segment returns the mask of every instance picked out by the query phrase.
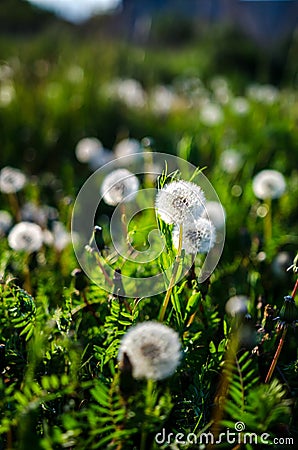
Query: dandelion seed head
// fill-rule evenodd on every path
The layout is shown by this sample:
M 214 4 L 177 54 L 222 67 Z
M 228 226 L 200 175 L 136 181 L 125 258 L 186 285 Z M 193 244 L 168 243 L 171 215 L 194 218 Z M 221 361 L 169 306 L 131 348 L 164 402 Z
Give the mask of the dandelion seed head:
M 120 141 L 115 145 L 114 150 L 115 156 L 118 158 L 126 156 L 129 156 L 133 154 L 138 153 L 141 151 L 141 145 L 139 141 L 133 138 L 125 138 Z
M 65 229 L 65 227 L 62 222 L 58 221 L 54 221 L 52 226 L 53 244 L 54 248 L 58 251 L 62 251 L 71 241 L 71 236 L 69 232 Z
M 187 254 L 208 253 L 210 249 L 214 246 L 216 238 L 216 231 L 214 226 L 210 220 L 202 217 L 194 220 L 194 221 L 183 224 L 182 233 L 182 247 Z M 179 237 L 180 231 L 179 226 L 176 225 L 174 228 L 172 237 L 175 248 L 178 248 L 179 244 Z
M 28 222 L 23 221 L 15 225 L 10 231 L 8 235 L 8 243 L 11 248 L 16 251 L 26 251 L 27 253 L 31 253 L 39 250 L 43 243 L 43 234 L 42 230 L 40 226 L 34 223 Z
M 253 179 L 253 183 L 252 185 L 253 191 L 256 197 L 262 199 L 276 199 L 282 196 L 286 188 L 286 184 L 283 175 L 279 172 L 275 170 L 263 170 L 256 175 Z
M 136 197 L 139 187 L 139 182 L 137 177 L 127 169 L 117 169 L 106 176 L 102 184 L 101 189 L 101 193 L 105 202 L 110 205 L 116 205 L 122 202 L 126 202 L 130 201 Z
M 241 153 L 235 149 L 230 148 L 226 150 L 221 154 L 219 162 L 222 169 L 227 173 L 232 174 L 238 172 L 241 167 L 243 162 Z
M 203 213 L 205 201 L 205 196 L 203 190 L 194 183 L 186 181 L 173 181 L 161 189 L 159 191 L 156 198 L 156 203 L 155 205 L 157 212 L 164 221 L 169 224 L 179 224 L 187 220 L 192 220 L 197 217 L 198 217 Z
M 88 162 L 88 164 L 89 168 L 93 171 L 95 171 L 106 164 L 110 162 L 114 159 L 114 155 L 110 150 L 103 148 L 103 149 L 93 156 L 92 156 Z
M 12 102 L 15 97 L 15 90 L 13 82 L 11 80 L 7 80 L 3 82 L 2 81 L 0 88 L 0 106 L 4 106 L 3 107 L 7 106 Z
M 206 102 L 202 107 L 200 114 L 200 119 L 203 124 L 207 126 L 214 126 L 220 124 L 223 120 L 224 117 L 223 112 L 221 108 L 218 104 L 209 102 Z
M 170 112 L 178 101 L 177 97 L 173 91 L 169 88 L 165 86 L 159 85 L 161 86 L 157 86 L 152 90 L 150 98 L 150 105 L 153 111 L 158 114 L 166 114 Z
M 142 87 L 141 82 L 131 78 L 126 79 L 122 79 L 116 80 L 106 87 L 106 92 L 111 96 L 118 99 L 122 102 L 128 107 L 133 108 L 143 108 L 146 103 L 146 94 Z
M 279 91 L 275 86 L 268 84 L 264 84 L 262 85 L 258 84 L 254 84 L 248 87 L 248 96 L 254 100 L 261 103 L 268 105 L 272 105 L 273 104 L 278 100 L 279 96 Z
M 160 380 L 170 376 L 174 373 L 181 359 L 181 347 L 178 335 L 174 330 L 167 326 L 157 322 L 148 321 L 139 324 L 129 330 L 121 341 L 118 357 L 118 361 L 122 361 L 125 355 L 127 355 L 132 366 L 132 373 L 134 378 L 138 379 L 142 378 Z
M 290 253 L 285 251 L 280 251 L 275 257 L 272 262 L 272 271 L 274 275 L 275 276 L 279 279 L 282 279 L 287 277 L 287 269 L 290 265 L 292 261 L 292 259 Z
M 4 234 L 8 231 L 12 224 L 12 217 L 9 212 L 8 212 L 4 210 L 0 210 L 0 236 Z
M 103 146 L 102 144 L 97 138 L 93 137 L 85 137 L 78 141 L 78 142 L 75 149 L 75 153 L 77 158 L 79 162 L 84 163 L 90 162 L 92 159 L 97 157 L 103 150 Z
M 236 97 L 231 100 L 231 105 L 232 109 L 235 114 L 240 116 L 244 115 L 248 113 L 250 108 L 250 105 L 248 101 L 245 97 Z
M 247 314 L 248 310 L 247 308 L 249 300 L 247 296 L 241 295 L 236 295 L 231 297 L 230 297 L 228 301 L 226 302 L 225 309 L 227 313 L 228 314 L 232 317 L 234 317 L 237 315 L 243 315 Z
M 50 223 L 54 220 L 57 220 L 58 216 L 58 212 L 56 208 L 45 205 L 38 205 L 32 202 L 25 202 L 21 208 L 21 217 L 22 221 L 27 222 L 33 222 L 39 224 L 43 229 Z
M 226 213 L 224 208 L 223 207 L 220 202 L 214 201 L 207 201 L 205 207 L 204 212 L 202 216 L 202 217 L 208 219 L 213 223 L 216 228 L 216 229 L 220 229 L 224 228 L 225 224 Z
M 8 166 L 5 166 L 0 172 L 0 191 L 7 194 L 13 193 L 17 192 L 23 188 L 26 182 L 26 177 L 24 173 L 18 169 L 13 168 Z

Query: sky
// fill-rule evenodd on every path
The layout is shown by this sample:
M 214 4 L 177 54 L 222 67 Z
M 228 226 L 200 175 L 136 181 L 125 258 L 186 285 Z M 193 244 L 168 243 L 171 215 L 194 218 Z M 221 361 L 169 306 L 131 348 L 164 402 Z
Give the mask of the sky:
M 80 22 L 86 20 L 94 14 L 99 12 L 106 11 L 113 8 L 119 4 L 121 0 L 27 0 L 31 3 L 43 7 L 47 9 L 56 12 L 60 16 L 70 21 L 75 22 Z

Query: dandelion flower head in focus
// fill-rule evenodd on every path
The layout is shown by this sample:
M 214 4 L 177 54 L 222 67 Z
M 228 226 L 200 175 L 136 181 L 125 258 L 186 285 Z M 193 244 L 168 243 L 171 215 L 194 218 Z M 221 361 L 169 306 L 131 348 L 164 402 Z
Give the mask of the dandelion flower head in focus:
M 117 169 L 106 176 L 102 184 L 101 189 L 101 193 L 105 202 L 109 205 L 113 205 L 114 206 L 122 202 L 127 202 L 132 200 L 136 197 L 139 187 L 139 181 L 137 177 L 127 169 Z
M 256 175 L 253 179 L 253 183 L 252 185 L 253 191 L 256 197 L 264 200 L 267 199 L 276 199 L 282 196 L 286 188 L 286 183 L 284 178 L 282 174 L 275 170 L 263 170 Z
M 205 201 L 205 196 L 203 190 L 194 183 L 186 181 L 173 181 L 158 191 L 155 205 L 157 212 L 164 221 L 169 224 L 180 224 L 187 220 L 193 220 L 198 217 L 203 213 Z
M 15 193 L 21 190 L 24 186 L 26 182 L 26 177 L 24 173 L 18 169 L 7 166 L 0 171 L 0 191 L 7 194 L 14 193 Z
M 211 221 L 203 217 L 199 217 L 199 218 L 189 222 L 185 222 L 183 226 L 182 235 L 182 247 L 186 253 L 194 255 L 198 253 L 208 253 L 210 249 L 214 246 L 216 238 L 216 233 L 215 228 Z M 172 237 L 175 248 L 178 248 L 179 244 L 179 227 L 175 226 Z
M 132 366 L 132 376 L 137 379 L 143 378 L 157 380 L 161 380 L 173 374 L 179 364 L 181 357 L 181 347 L 178 335 L 174 330 L 167 326 L 157 322 L 150 321 L 139 324 L 129 330 L 122 339 L 119 351 L 118 359 L 121 363 L 126 355 Z
M 15 225 L 10 231 L 8 237 L 8 243 L 11 248 L 16 251 L 26 251 L 27 253 L 31 253 L 37 251 L 42 247 L 43 243 L 43 234 L 42 230 L 40 226 L 34 223 L 28 222 L 23 221 Z

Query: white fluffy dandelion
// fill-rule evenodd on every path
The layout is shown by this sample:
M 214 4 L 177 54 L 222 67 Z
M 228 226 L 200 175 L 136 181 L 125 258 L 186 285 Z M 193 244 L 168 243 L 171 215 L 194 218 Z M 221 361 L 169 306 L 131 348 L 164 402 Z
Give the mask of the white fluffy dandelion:
M 209 126 L 215 126 L 219 124 L 223 121 L 224 117 L 223 111 L 221 107 L 218 104 L 210 102 L 206 102 L 202 107 L 200 114 L 200 120 L 204 125 Z
M 248 311 L 248 305 L 249 301 L 248 297 L 247 297 L 243 295 L 236 295 L 231 297 L 230 297 L 228 301 L 226 302 L 225 309 L 227 313 L 228 314 L 232 317 L 234 317 L 237 315 L 245 315 Z
M 203 213 L 205 201 L 205 196 L 203 190 L 194 183 L 186 181 L 173 181 L 164 187 L 158 192 L 155 205 L 157 212 L 164 221 L 169 224 L 181 224 L 186 220 L 190 220 L 192 221 Z
M 178 335 L 175 331 L 167 326 L 157 322 L 148 321 L 137 325 L 129 330 L 121 341 L 118 357 L 119 362 L 123 361 L 125 354 L 128 358 L 132 366 L 132 373 L 133 377 L 138 379 L 143 378 L 157 380 L 161 380 L 173 374 L 179 364 L 181 357 L 181 347 Z
M 86 163 L 98 156 L 103 150 L 103 146 L 101 142 L 97 138 L 93 137 L 85 137 L 78 141 L 78 142 L 75 149 L 75 153 L 78 160 L 78 161 L 82 163 Z
M 140 82 L 134 79 L 119 79 L 121 80 L 116 80 L 109 85 L 105 89 L 105 93 L 106 92 L 114 98 L 117 98 L 127 106 L 133 108 L 143 108 L 146 103 L 146 94 Z
M 160 114 L 166 114 L 170 112 L 174 108 L 175 104 L 179 104 L 179 100 L 176 94 L 169 88 L 165 86 L 159 85 L 154 88 L 151 93 L 150 98 L 150 106 L 155 113 Z
M 202 217 L 211 220 L 211 221 L 217 229 L 221 229 L 224 228 L 225 224 L 226 214 L 224 207 L 219 202 L 215 201 L 208 201 L 207 203 L 206 201 L 205 209 L 203 214 Z
M 12 217 L 9 212 L 8 212 L 4 210 L 0 210 L 0 236 L 8 231 L 12 224 Z
M 24 173 L 18 169 L 13 168 L 8 166 L 5 166 L 0 172 L 0 191 L 7 194 L 13 193 L 17 192 L 23 188 L 26 182 L 26 177 Z
M 260 84 L 254 84 L 248 87 L 248 96 L 254 100 L 261 103 L 268 105 L 272 105 L 273 104 L 278 100 L 279 96 L 279 91 L 275 86 L 268 84 L 258 85 Z
M 257 198 L 264 199 L 275 199 L 281 197 L 284 192 L 286 188 L 285 180 L 283 176 L 280 172 L 273 170 L 263 170 L 256 175 L 253 179 L 253 183 L 252 186 L 254 193 Z
M 241 167 L 243 163 L 243 161 L 242 154 L 238 151 L 236 149 L 230 148 L 231 149 L 226 149 L 221 155 L 219 160 L 221 167 L 225 172 L 230 174 L 237 173 Z
M 70 233 L 66 230 L 65 226 L 59 221 L 55 221 L 52 226 L 53 244 L 54 248 L 58 251 L 62 251 L 71 241 L 71 237 Z
M 240 116 L 244 115 L 248 113 L 250 108 L 250 105 L 248 101 L 245 97 L 236 97 L 231 100 L 231 107 L 233 111 L 235 114 Z
M 43 243 L 43 234 L 42 230 L 40 226 L 34 223 L 24 221 L 17 224 L 12 228 L 8 236 L 8 243 L 11 248 L 16 251 L 26 251 L 27 253 L 31 253 L 39 250 Z
M 210 249 L 214 246 L 216 238 L 216 233 L 215 228 L 211 221 L 205 218 L 200 217 L 193 221 L 188 222 L 183 225 L 182 236 L 182 249 L 184 249 L 187 254 L 208 253 Z M 180 231 L 178 226 L 175 226 L 174 230 L 172 235 L 175 248 L 179 248 L 179 237 Z
M 139 181 L 137 177 L 127 169 L 117 169 L 106 176 L 102 184 L 101 189 L 101 193 L 105 202 L 110 205 L 116 205 L 122 202 L 126 202 L 130 201 L 135 198 L 139 188 Z
M 141 151 L 141 145 L 139 141 L 133 138 L 126 138 L 121 140 L 115 145 L 114 149 L 114 153 L 117 158 L 123 157 L 125 156 L 129 156 L 133 154 L 138 153 Z

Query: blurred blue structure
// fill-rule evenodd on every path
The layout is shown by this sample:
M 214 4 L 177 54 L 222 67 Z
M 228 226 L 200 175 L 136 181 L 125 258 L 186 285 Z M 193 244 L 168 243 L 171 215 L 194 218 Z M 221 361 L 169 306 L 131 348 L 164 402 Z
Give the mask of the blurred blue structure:
M 130 31 L 130 37 L 137 39 L 143 34 L 149 33 L 150 26 L 151 22 L 154 18 L 171 14 L 190 19 L 196 22 L 203 22 L 209 24 L 220 22 L 232 25 L 237 27 L 256 40 L 259 44 L 270 47 L 280 41 L 287 37 L 294 31 L 298 24 L 298 0 L 122 0 L 121 16 L 124 20 L 125 28 Z

